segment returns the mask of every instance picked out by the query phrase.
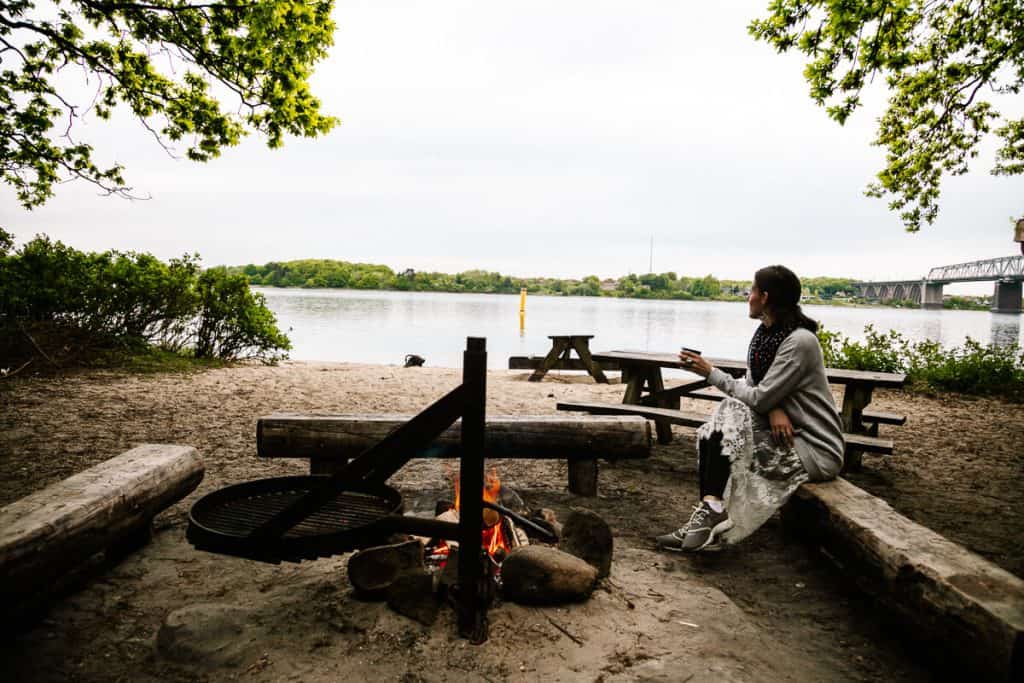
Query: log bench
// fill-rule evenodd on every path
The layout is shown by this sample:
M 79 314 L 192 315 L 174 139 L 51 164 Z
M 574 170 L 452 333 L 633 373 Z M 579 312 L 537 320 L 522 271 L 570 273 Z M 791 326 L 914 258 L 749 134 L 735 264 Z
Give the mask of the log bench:
M 678 425 L 696 428 L 706 423 L 711 416 L 706 414 L 672 409 L 622 403 L 566 402 L 560 402 L 556 404 L 557 410 L 585 412 L 596 415 L 636 415 L 651 420 L 656 420 Z M 885 455 L 892 455 L 894 448 L 893 440 L 862 434 L 842 434 L 848 451 L 855 450 Z
M 890 505 L 841 478 L 828 482 L 802 485 L 782 510 L 784 526 L 818 545 L 867 592 L 892 611 L 912 635 L 924 642 L 936 659 L 935 671 L 957 671 L 961 680 L 1024 681 L 1024 580 L 894 511 Z
M 119 556 L 148 540 L 154 516 L 195 489 L 203 478 L 204 468 L 194 448 L 180 445 L 144 444 L 0 508 L 0 616 L 10 617 L 45 594 L 64 574 L 100 552 Z
M 612 416 L 608 417 L 551 415 L 547 416 L 486 416 L 486 458 L 563 459 L 568 461 L 568 487 L 571 493 L 586 496 L 597 496 L 598 459 L 611 460 L 649 457 L 652 443 L 652 431 L 647 420 L 637 416 Z M 257 425 L 257 453 L 259 457 L 309 458 L 311 474 L 330 474 L 409 420 L 407 415 L 383 414 L 362 415 L 278 413 L 259 418 Z M 456 458 L 460 456 L 459 424 L 458 420 L 431 445 L 421 449 L 412 458 Z

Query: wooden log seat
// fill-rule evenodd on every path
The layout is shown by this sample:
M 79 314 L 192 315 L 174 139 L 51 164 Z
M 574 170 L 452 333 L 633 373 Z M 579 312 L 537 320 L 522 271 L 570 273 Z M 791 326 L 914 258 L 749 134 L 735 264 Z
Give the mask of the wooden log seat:
M 597 492 L 597 460 L 643 458 L 650 454 L 652 439 L 650 426 L 644 418 L 633 416 L 610 417 L 553 415 L 549 416 L 487 416 L 485 458 L 567 459 L 569 466 L 569 490 L 579 495 L 594 496 Z M 279 413 L 259 418 L 257 425 L 257 452 L 260 457 L 309 458 L 311 474 L 325 474 L 334 471 L 408 420 L 408 416 L 391 414 L 351 415 L 324 415 L 293 413 Z M 426 458 L 454 458 L 460 455 L 459 431 L 461 423 L 457 422 L 431 445 L 418 451 L 413 457 Z
M 203 478 L 204 467 L 194 448 L 180 445 L 143 444 L 14 502 L 0 509 L 0 615 L 7 617 L 15 614 L 25 605 L 44 593 L 64 574 L 99 552 L 121 554 L 148 540 L 153 517 L 194 490 Z
M 672 409 L 621 403 L 560 402 L 555 405 L 558 410 L 586 412 L 597 415 L 636 415 L 651 420 L 660 420 L 683 426 L 696 428 L 706 423 L 710 416 L 706 414 Z M 847 450 L 855 450 L 885 455 L 892 455 L 894 448 L 893 440 L 860 434 L 843 434 Z
M 936 659 L 935 672 L 959 673 L 959 680 L 1024 681 L 1024 580 L 894 511 L 888 504 L 841 478 L 828 482 L 802 485 L 782 510 L 784 525 L 823 548 L 866 591 L 886 607 L 907 627 L 907 633 L 921 640 Z

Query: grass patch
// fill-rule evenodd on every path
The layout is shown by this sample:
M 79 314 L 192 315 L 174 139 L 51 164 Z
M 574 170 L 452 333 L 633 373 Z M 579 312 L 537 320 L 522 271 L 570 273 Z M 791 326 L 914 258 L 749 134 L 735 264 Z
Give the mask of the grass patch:
M 238 363 L 216 358 L 197 358 L 191 354 L 175 352 L 171 350 L 150 347 L 136 352 L 105 352 L 88 365 L 99 368 L 114 369 L 137 374 L 174 373 L 186 373 L 228 367 Z

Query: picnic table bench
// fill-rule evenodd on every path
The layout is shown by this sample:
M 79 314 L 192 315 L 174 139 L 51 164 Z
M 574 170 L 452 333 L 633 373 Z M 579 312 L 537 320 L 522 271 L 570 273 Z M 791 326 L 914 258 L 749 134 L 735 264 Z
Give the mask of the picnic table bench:
M 662 368 L 686 370 L 676 354 L 629 351 L 609 351 L 592 354 L 597 363 L 614 362 L 622 369 L 622 378 L 626 386 L 622 404 L 572 403 L 558 403 L 558 410 L 578 410 L 598 414 L 638 414 L 654 420 L 659 443 L 668 443 L 672 441 L 671 424 L 698 426 L 707 420 L 707 416 L 679 411 L 681 397 L 721 401 L 721 392 L 713 391 L 705 378 L 688 381 L 676 386 L 666 388 L 662 374 Z M 903 374 L 826 368 L 829 383 L 845 386 L 840 412 L 847 449 L 847 468 L 859 468 L 862 452 L 892 454 L 893 441 L 878 437 L 878 424 L 903 424 L 907 420 L 904 416 L 878 411 L 865 411 L 870 402 L 875 388 L 902 388 L 907 380 Z M 725 359 L 709 359 L 713 365 L 734 377 L 746 375 L 747 365 L 744 361 Z

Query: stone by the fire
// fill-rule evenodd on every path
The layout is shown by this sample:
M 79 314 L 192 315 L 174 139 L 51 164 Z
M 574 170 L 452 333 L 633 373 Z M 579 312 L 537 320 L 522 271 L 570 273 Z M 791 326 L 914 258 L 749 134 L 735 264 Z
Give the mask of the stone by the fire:
M 434 578 L 424 570 L 417 572 L 412 572 L 400 575 L 386 588 L 386 597 L 388 605 L 397 612 L 428 626 L 433 624 L 438 615 L 440 603 L 434 590 Z
M 613 552 L 613 537 L 610 527 L 601 517 L 592 511 L 584 508 L 574 508 L 568 516 L 563 527 L 559 545 L 560 549 L 584 560 L 597 569 L 599 579 L 609 576 Z
M 506 599 L 526 604 L 552 604 L 581 601 L 588 598 L 597 580 L 597 570 L 585 561 L 555 548 L 537 545 L 530 545 L 513 550 L 502 565 L 502 592 Z
M 354 553 L 349 559 L 347 568 L 349 580 L 360 596 L 368 598 L 383 598 L 385 590 L 403 575 L 425 571 L 423 552 L 423 545 L 417 540 L 410 540 L 403 543 L 373 547 Z

